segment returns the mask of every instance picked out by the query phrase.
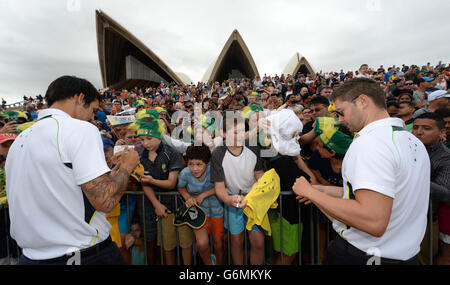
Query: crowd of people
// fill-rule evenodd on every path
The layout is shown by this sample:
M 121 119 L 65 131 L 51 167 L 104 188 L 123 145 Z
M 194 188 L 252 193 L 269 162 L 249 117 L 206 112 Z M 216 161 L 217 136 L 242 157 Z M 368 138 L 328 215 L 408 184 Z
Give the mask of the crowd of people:
M 314 204 L 322 210 L 318 224 L 322 238 L 319 243 L 321 259 L 325 253 L 325 232 L 330 219 L 336 232 L 331 238 L 340 239 L 349 226 L 335 223 L 337 218 L 322 208 L 327 206 L 298 190 L 308 184 L 333 197 L 355 199 L 354 192 L 330 191 L 328 186 L 349 187 L 344 174 L 344 157 L 360 131 L 343 122 L 344 107 L 335 103 L 339 88 L 355 80 L 370 79 L 383 93 L 385 107 L 390 117 L 401 119 L 406 130 L 420 140 L 428 153 L 430 166 L 430 200 L 433 225 L 426 228 L 418 257 L 421 264 L 430 264 L 430 228 L 432 228 L 432 255 L 436 264 L 450 264 L 450 66 L 440 62 L 436 65 L 389 67 L 386 71 L 382 65 L 376 70 L 364 64 L 355 72 L 335 72 L 258 77 L 251 79 L 230 79 L 223 82 L 208 82 L 188 85 L 158 84 L 144 88 L 99 90 L 99 105 L 92 107 L 96 114 L 85 119 L 97 128 L 101 137 L 105 162 L 114 175 L 120 175 L 120 167 L 126 165 L 129 170 L 125 190 L 142 191 L 144 195 L 122 194 L 105 215 L 111 226 L 109 233 L 127 264 L 176 264 L 177 254 L 185 265 L 192 264 L 194 239 L 202 265 L 225 264 L 228 243 L 230 247 L 232 265 L 246 264 L 244 242 L 247 228 L 250 246 L 248 263 L 262 265 L 265 261 L 265 239 L 270 237 L 274 254 L 273 264 L 297 264 L 300 243 L 306 249 L 310 242 L 310 207 Z M 9 148 L 22 132 L 26 134 L 36 129 L 51 104 L 48 94 L 36 104 L 27 103 L 22 110 L 3 110 L 0 114 L 1 195 L 2 215 L 8 215 L 10 190 L 17 204 L 21 197 L 6 186 L 11 176 L 5 168 Z M 14 250 L 15 238 L 20 246 L 34 247 L 23 240 L 16 213 L 7 225 L 0 216 L 2 257 Z M 289 191 L 286 195 L 272 197 L 268 194 L 256 202 L 246 198 L 249 193 L 259 189 Z M 198 226 L 194 217 L 182 224 L 176 224 L 193 207 L 205 213 L 205 220 Z M 255 208 L 251 214 L 246 209 L 249 204 L 266 209 L 265 221 L 248 226 L 256 217 Z M 120 145 L 123 152 L 137 152 L 139 161 L 120 161 Z M 81 188 L 93 205 L 88 192 L 87 180 L 80 179 Z M 279 184 L 259 185 L 270 174 L 270 182 L 279 179 Z M 11 226 L 12 239 L 7 248 L 5 240 Z M 302 260 L 307 263 L 312 258 L 303 250 Z M 24 253 L 32 260 L 31 253 L 39 255 L 39 250 L 30 250 Z M 306 178 L 301 187 L 295 188 L 300 177 Z M 351 102 L 364 101 L 357 96 Z M 164 195 L 168 192 L 176 192 L 180 195 Z M 21 152 L 18 146 L 10 151 Z M 277 173 L 267 174 L 273 168 Z M 299 221 L 299 203 L 302 217 Z

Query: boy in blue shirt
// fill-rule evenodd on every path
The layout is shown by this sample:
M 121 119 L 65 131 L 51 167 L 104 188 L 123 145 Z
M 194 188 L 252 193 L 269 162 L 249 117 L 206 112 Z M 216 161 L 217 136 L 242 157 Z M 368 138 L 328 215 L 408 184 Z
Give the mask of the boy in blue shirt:
M 210 251 L 209 238 L 208 234 L 212 232 L 215 256 L 217 260 L 216 264 L 223 264 L 224 260 L 223 243 L 224 228 L 223 223 L 223 208 L 222 204 L 215 195 L 214 185 L 210 179 L 210 164 L 211 152 L 207 146 L 190 146 L 186 151 L 186 158 L 188 166 L 182 170 L 178 177 L 178 190 L 185 200 L 187 209 L 195 205 L 199 206 L 205 211 L 207 218 L 204 226 L 199 229 L 194 230 L 199 253 L 205 265 L 210 265 L 214 264 Z

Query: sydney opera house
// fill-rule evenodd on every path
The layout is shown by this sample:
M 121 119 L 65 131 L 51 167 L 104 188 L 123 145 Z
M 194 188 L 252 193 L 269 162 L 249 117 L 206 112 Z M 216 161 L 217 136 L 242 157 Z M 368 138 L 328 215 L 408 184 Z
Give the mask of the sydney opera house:
M 97 10 L 96 15 L 97 41 L 100 68 L 103 86 L 118 89 L 122 88 L 143 87 L 158 85 L 162 82 L 166 84 L 173 83 L 181 85 L 186 84 L 195 84 L 187 75 L 173 70 L 146 45 L 104 12 Z M 246 44 L 238 31 L 234 30 L 226 42 L 218 57 L 214 59 L 202 78 L 202 82 L 215 81 L 221 82 L 230 78 L 253 78 L 260 75 L 257 66 Z M 314 73 L 314 69 L 305 58 L 296 52 L 280 74 Z

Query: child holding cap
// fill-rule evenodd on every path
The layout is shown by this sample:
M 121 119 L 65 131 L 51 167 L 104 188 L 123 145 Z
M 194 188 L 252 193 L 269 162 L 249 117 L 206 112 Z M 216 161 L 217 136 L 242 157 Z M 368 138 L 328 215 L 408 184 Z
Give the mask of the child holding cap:
M 205 265 L 210 265 L 215 264 L 211 256 L 208 233 L 211 233 L 213 237 L 214 251 L 217 262 L 216 264 L 223 264 L 224 260 L 223 243 L 223 234 L 224 230 L 223 221 L 223 205 L 215 195 L 214 185 L 211 181 L 210 176 L 210 164 L 211 152 L 207 146 L 203 145 L 201 146 L 191 146 L 186 150 L 186 158 L 188 167 L 184 168 L 179 175 L 178 190 L 185 200 L 187 208 L 196 205 L 201 207 L 205 212 L 207 216 L 204 226 L 199 229 L 194 230 L 198 249 L 201 257 Z

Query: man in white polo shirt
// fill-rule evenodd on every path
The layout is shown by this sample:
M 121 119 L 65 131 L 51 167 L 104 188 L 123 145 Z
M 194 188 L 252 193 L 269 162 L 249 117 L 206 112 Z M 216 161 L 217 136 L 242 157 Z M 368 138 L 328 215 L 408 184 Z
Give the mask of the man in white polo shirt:
M 6 163 L 6 188 L 10 206 L 11 226 L 11 234 L 23 251 L 19 264 L 29 265 L 40 264 L 125 264 L 116 244 L 112 243 L 109 234 L 111 227 L 105 217 L 105 213 L 110 212 L 118 203 L 125 190 L 130 174 L 139 162 L 138 154 L 133 150 L 126 150 L 115 157 L 117 166 L 111 172 L 105 161 L 101 137 L 97 128 L 87 121 L 92 120 L 99 104 L 100 95 L 89 81 L 70 76 L 63 76 L 51 83 L 47 91 L 45 98 L 50 108 L 41 111 L 37 121 L 33 126 L 21 133 L 11 147 Z
M 430 166 L 428 154 L 423 144 L 409 132 L 405 128 L 403 121 L 396 118 L 390 118 L 387 112 L 384 92 L 374 80 L 359 78 L 346 82 L 332 94 L 332 98 L 336 106 L 336 112 L 340 117 L 340 123 L 344 123 L 354 132 L 358 132 L 344 158 L 342 169 L 344 187 L 313 187 L 303 177 L 298 179 L 293 189 L 297 195 L 312 202 L 334 219 L 333 226 L 339 237 L 329 245 L 322 264 L 411 264 L 420 265 L 417 256 L 426 230 L 430 183 Z

